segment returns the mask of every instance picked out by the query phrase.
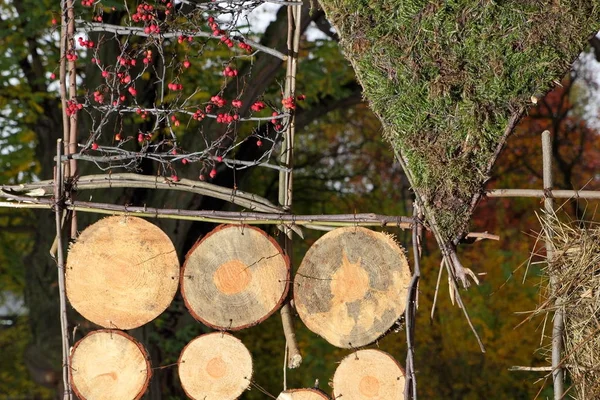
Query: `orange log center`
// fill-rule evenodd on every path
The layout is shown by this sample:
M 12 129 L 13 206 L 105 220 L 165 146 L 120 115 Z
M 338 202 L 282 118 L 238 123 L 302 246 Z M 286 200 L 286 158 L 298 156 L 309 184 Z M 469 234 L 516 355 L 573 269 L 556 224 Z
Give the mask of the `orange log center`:
M 215 357 L 208 361 L 206 368 L 207 373 L 212 377 L 216 379 L 222 378 L 226 374 L 227 370 L 227 366 L 223 360 L 219 357 Z
M 336 303 L 345 303 L 363 299 L 369 289 L 369 277 L 367 272 L 362 267 L 360 257 L 356 263 L 351 263 L 344 252 L 342 259 L 341 265 L 337 271 L 333 274 L 330 287 Z
M 218 290 L 225 294 L 230 295 L 236 294 L 242 292 L 249 284 L 252 278 L 250 270 L 245 264 L 238 260 L 231 260 L 218 267 L 213 276 L 213 280 Z
M 367 397 L 374 397 L 379 394 L 380 384 L 378 379 L 372 376 L 366 376 L 361 379 L 359 386 L 359 390 L 361 394 Z

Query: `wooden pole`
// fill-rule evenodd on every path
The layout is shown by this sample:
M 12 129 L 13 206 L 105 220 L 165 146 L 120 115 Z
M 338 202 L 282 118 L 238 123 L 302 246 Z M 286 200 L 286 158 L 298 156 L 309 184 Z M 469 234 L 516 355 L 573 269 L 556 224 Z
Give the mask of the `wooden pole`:
M 295 113 L 292 107 L 285 133 L 283 137 L 282 150 L 279 163 L 287 169 L 280 171 L 279 176 L 279 192 L 278 201 L 286 212 L 290 212 L 292 205 L 292 178 L 295 125 Z M 287 40 L 288 54 L 286 70 L 286 77 L 284 95 L 285 99 L 294 99 L 295 93 L 297 62 L 299 48 L 301 5 L 288 6 L 288 36 Z M 283 329 L 286 340 L 286 348 L 288 356 L 288 368 L 292 369 L 299 367 L 302 361 L 302 356 L 298 347 L 293 322 L 289 296 L 280 311 Z M 292 231 L 288 226 L 282 225 L 279 229 L 283 232 L 280 244 L 292 263 Z M 288 379 L 284 375 L 284 383 Z
M 63 245 L 62 238 L 62 210 L 64 173 L 60 159 L 63 144 L 61 139 L 57 140 L 57 158 L 54 181 L 55 207 L 56 232 L 57 244 L 57 256 L 59 297 L 62 344 L 62 367 L 64 391 L 63 392 L 63 400 L 72 400 L 70 378 L 70 349 L 68 331 L 68 319 L 66 307 L 65 275 Z
M 563 345 L 562 337 L 564 328 L 564 318 L 563 311 L 560 306 L 560 299 L 556 299 L 556 309 L 553 322 L 552 337 L 552 372 L 554 391 L 554 399 L 559 400 L 563 399 L 564 393 L 564 371 L 561 365 L 561 357 Z M 547 130 L 542 133 L 543 169 L 543 179 L 544 191 L 551 191 L 553 186 L 552 161 L 552 146 L 550 132 Z M 551 230 L 547 231 L 545 244 L 548 264 L 553 263 L 553 257 L 554 249 L 551 238 L 552 234 Z M 544 205 L 547 219 L 554 215 L 553 200 L 551 196 L 544 196 Z M 557 279 L 553 273 L 550 277 L 551 290 L 557 290 Z
M 407 304 L 405 312 L 407 352 L 406 365 L 406 377 L 404 394 L 405 400 L 417 400 L 417 383 L 414 364 L 414 337 L 416 318 L 416 312 L 418 305 L 418 287 L 420 276 L 420 254 L 419 217 L 418 206 L 415 199 L 413 203 L 413 218 L 415 218 L 415 222 L 412 229 L 412 243 L 414 258 L 414 267 L 413 272 L 409 286 L 407 296 Z

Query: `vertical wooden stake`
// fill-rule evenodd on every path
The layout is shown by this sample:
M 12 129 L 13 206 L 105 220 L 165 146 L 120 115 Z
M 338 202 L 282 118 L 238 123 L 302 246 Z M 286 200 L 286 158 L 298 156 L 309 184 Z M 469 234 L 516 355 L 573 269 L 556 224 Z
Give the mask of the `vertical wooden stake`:
M 405 389 L 404 390 L 405 400 L 417 400 L 417 384 L 414 365 L 414 339 L 416 312 L 418 305 L 418 287 L 420 276 L 420 221 L 417 200 L 415 199 L 413 203 L 413 216 L 414 220 L 412 230 L 412 243 L 414 259 L 414 267 L 412 277 L 408 288 L 405 314 L 406 334 L 407 349 Z
M 291 108 L 287 128 L 284 134 L 280 159 L 281 164 L 287 168 L 285 171 L 280 171 L 279 180 L 279 193 L 278 200 L 287 212 L 291 212 L 292 200 L 292 182 L 293 152 L 295 128 L 295 111 Z M 295 97 L 295 86 L 300 34 L 300 25 L 301 5 L 296 6 L 288 6 L 288 36 L 287 40 L 288 52 L 284 98 Z M 290 303 L 288 299 L 281 309 L 281 314 L 283 329 L 286 340 L 286 349 L 288 356 L 288 369 L 296 368 L 300 366 L 302 359 L 297 343 L 294 330 Z M 292 230 L 287 225 L 281 225 L 280 229 L 283 233 L 281 241 L 281 246 L 290 259 L 291 264 L 292 246 Z M 286 382 L 286 376 L 283 381 Z
M 68 319 L 66 307 L 65 274 L 62 235 L 62 215 L 64 172 L 62 166 L 61 156 L 63 143 L 61 139 L 57 140 L 57 149 L 56 166 L 54 180 L 55 213 L 56 225 L 57 251 L 58 280 L 60 312 L 62 343 L 63 383 L 64 387 L 63 400 L 72 400 L 70 378 L 70 349 L 68 331 Z
M 564 370 L 560 364 L 563 345 L 564 318 L 563 311 L 560 306 L 560 298 L 556 302 L 557 307 L 555 313 L 553 321 L 552 338 L 552 372 L 554 392 L 554 399 L 557 400 L 563 399 L 564 393 Z M 545 210 L 548 218 L 554 213 L 553 204 L 553 199 L 550 194 L 553 187 L 552 162 L 552 146 L 550 132 L 547 130 L 542 133 L 543 169 L 543 180 L 544 190 L 547 194 L 544 199 Z M 551 240 L 549 236 L 545 243 L 548 263 L 552 263 L 554 248 Z M 557 281 L 555 276 L 551 276 L 550 279 L 551 290 L 556 290 Z M 552 232 L 547 232 L 547 235 L 551 236 Z

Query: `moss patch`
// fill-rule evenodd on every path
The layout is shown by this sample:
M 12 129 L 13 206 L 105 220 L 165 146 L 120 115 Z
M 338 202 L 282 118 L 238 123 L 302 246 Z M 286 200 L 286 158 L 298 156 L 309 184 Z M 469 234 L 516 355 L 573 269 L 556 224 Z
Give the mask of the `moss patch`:
M 449 240 L 468 229 L 472 198 L 480 192 L 488 176 L 496 149 L 502 145 L 503 134 L 510 118 L 529 104 L 531 96 L 548 90 L 553 80 L 560 79 L 569 69 L 572 62 L 587 44 L 587 40 L 600 26 L 600 4 L 587 0 L 564 1 L 538 0 L 425 0 L 322 0 L 321 5 L 339 33 L 346 57 L 350 60 L 373 110 L 382 120 L 386 137 L 407 162 L 415 188 L 433 212 L 443 238 Z

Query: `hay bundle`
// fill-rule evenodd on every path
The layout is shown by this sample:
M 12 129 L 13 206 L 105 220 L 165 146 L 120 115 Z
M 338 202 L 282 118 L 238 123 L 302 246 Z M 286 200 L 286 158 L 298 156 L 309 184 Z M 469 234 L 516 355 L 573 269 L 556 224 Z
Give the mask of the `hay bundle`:
M 546 312 L 555 310 L 557 306 L 563 308 L 565 325 L 564 337 L 565 353 L 563 357 L 566 368 L 570 375 L 577 398 L 584 399 L 600 399 L 600 226 L 589 224 L 583 227 L 579 221 L 563 222 L 553 215 L 541 220 L 545 235 L 554 247 L 554 253 L 548 264 L 546 272 L 553 284 L 548 286 L 548 298 L 540 307 L 539 311 Z

